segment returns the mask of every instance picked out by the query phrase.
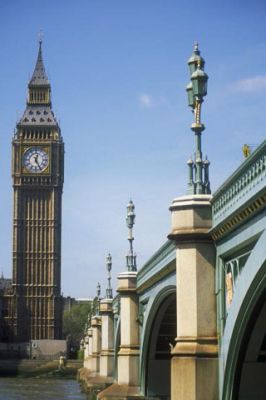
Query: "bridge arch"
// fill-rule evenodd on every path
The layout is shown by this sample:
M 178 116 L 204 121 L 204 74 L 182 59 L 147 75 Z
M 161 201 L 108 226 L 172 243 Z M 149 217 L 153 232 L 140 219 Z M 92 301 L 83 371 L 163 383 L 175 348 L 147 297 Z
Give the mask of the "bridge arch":
M 142 391 L 146 396 L 151 397 L 170 398 L 170 347 L 169 343 L 173 344 L 176 334 L 176 287 L 173 285 L 169 285 L 159 291 L 147 308 L 145 312 L 147 316 L 143 329 L 142 341 L 141 366 L 141 385 Z
M 264 398 L 258 396 L 261 389 L 263 392 L 263 396 L 266 396 L 265 385 L 266 357 L 260 359 L 261 351 L 266 345 L 266 327 L 264 322 L 266 313 L 266 232 L 265 230 L 258 240 L 240 276 L 227 319 L 222 340 L 221 351 L 220 378 L 221 385 L 220 390 L 220 397 L 224 400 L 235 400 L 243 398 L 247 399 Z

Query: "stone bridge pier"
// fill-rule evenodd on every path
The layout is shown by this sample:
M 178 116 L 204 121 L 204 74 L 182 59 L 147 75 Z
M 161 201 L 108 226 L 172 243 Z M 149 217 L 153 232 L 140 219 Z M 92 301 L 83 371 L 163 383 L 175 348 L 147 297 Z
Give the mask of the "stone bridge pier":
M 218 398 L 218 355 L 216 325 L 215 276 L 215 247 L 208 232 L 212 226 L 210 195 L 193 195 L 175 199 L 170 208 L 172 219 L 172 226 L 169 238 L 176 242 L 176 268 L 177 332 L 176 343 L 171 352 L 171 400 L 214 400 Z

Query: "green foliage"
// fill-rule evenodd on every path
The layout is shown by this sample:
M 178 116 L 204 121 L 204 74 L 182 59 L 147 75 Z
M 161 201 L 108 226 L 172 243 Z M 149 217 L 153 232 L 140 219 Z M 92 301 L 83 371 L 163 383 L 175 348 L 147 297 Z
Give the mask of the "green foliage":
M 68 339 L 70 353 L 76 354 L 79 349 L 80 345 L 80 341 L 84 336 L 84 330 L 88 320 L 88 315 L 90 315 L 92 311 L 91 303 L 89 301 L 88 303 L 80 304 L 73 305 L 69 311 L 65 311 L 63 315 L 63 332 L 64 338 Z
M 77 355 L 77 359 L 80 360 L 84 360 L 84 350 L 78 350 Z

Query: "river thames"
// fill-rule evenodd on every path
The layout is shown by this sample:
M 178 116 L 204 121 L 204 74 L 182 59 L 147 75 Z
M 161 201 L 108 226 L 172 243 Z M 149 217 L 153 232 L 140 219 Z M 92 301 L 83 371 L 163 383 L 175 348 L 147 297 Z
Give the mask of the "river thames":
M 0 378 L 0 400 L 69 400 L 86 400 L 87 396 L 81 392 L 79 384 L 76 380 L 55 379 L 35 378 Z

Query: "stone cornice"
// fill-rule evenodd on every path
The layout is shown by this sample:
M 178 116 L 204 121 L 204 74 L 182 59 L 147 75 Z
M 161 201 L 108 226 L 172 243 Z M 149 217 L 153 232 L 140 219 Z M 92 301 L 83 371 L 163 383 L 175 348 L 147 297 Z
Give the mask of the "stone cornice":
M 185 231 L 187 230 L 173 232 L 168 235 L 168 239 L 175 241 L 176 244 L 183 243 L 207 242 L 211 242 L 212 240 L 208 230 L 204 229 L 193 229 Z
M 192 338 L 187 337 L 185 338 L 176 338 L 176 345 L 172 348 L 171 353 L 172 357 L 195 357 L 202 358 L 200 357 L 207 358 L 205 357 L 212 358 L 216 358 L 218 355 L 218 348 L 217 337 L 205 338 L 204 337 Z

